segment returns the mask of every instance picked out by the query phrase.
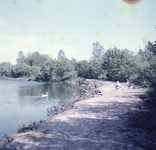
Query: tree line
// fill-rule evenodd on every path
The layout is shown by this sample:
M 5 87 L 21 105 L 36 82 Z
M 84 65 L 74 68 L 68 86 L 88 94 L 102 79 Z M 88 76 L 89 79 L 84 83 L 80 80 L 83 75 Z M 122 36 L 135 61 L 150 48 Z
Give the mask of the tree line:
M 72 80 L 78 77 L 84 78 L 117 81 L 117 80 L 122 81 L 126 81 L 127 78 L 132 82 L 145 87 L 150 85 L 153 81 L 155 77 L 156 65 L 156 47 L 152 42 L 148 42 L 144 49 L 140 49 L 137 54 L 129 50 L 125 49 L 119 49 L 116 47 L 105 50 L 98 42 L 93 42 L 93 49 L 92 54 L 89 60 L 84 60 L 78 61 L 74 58 L 70 60 L 65 56 L 65 52 L 63 50 L 59 50 L 57 59 L 52 59 L 49 55 L 41 54 L 37 51 L 35 52 L 29 53 L 25 55 L 23 51 L 18 51 L 18 56 L 16 60 L 17 64 L 13 65 L 9 62 L 0 62 L 0 77 L 4 77 L 2 76 L 14 78 L 26 77 L 31 80 L 40 81 L 51 82 L 68 80 Z

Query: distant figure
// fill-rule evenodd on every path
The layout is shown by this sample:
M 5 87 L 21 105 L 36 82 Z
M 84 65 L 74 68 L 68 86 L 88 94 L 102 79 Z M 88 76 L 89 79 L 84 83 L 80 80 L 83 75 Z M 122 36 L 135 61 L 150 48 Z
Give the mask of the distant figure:
M 97 87 L 96 82 L 95 84 L 95 90 Z
M 48 97 L 48 92 L 45 93 L 47 94 L 42 94 L 42 98 L 45 97 L 49 98 Z

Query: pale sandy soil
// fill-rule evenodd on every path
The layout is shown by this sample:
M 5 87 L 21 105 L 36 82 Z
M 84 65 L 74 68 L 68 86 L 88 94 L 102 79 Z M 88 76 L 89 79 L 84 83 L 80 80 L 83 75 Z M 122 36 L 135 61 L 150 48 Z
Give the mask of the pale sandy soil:
M 36 131 L 32 131 L 25 133 L 18 134 L 14 140 L 6 145 L 3 149 L 12 150 L 133 150 L 138 149 L 135 145 L 135 143 L 129 135 L 135 135 L 135 131 L 129 129 L 125 127 L 125 121 L 122 117 L 124 112 L 135 107 L 136 104 L 141 101 L 138 96 L 143 93 L 143 90 L 138 88 L 136 89 L 129 89 L 126 87 L 124 91 L 120 90 L 116 91 L 114 82 L 100 81 L 104 85 L 98 89 L 103 90 L 103 95 L 95 97 L 75 103 L 74 108 L 61 114 L 55 116 L 48 122 L 40 124 Z M 126 86 L 126 83 L 121 84 Z

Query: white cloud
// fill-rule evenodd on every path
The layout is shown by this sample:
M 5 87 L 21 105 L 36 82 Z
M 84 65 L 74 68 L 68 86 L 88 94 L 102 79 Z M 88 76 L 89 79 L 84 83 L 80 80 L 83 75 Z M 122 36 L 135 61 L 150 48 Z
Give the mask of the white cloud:
M 26 54 L 30 52 L 38 51 L 41 54 L 49 54 L 53 58 L 57 58 L 58 51 L 61 49 L 63 49 L 65 53 L 67 58 L 76 57 L 76 56 L 81 49 L 83 49 L 75 45 L 68 44 L 67 45 L 66 40 L 62 42 L 60 41 L 61 39 L 61 35 L 59 36 L 60 38 L 54 38 L 54 42 L 52 43 L 51 44 L 50 37 L 44 37 L 32 35 L 21 35 L 15 36 L 0 34 L 0 55 L 1 57 L 0 62 L 5 61 L 10 61 L 11 63 L 15 63 L 17 56 L 17 54 L 20 50 L 24 52 L 24 54 Z M 78 36 L 80 36 L 80 34 L 73 34 L 64 36 L 66 38 L 70 38 Z M 74 54 L 75 56 L 73 56 Z
M 65 38 L 63 39 L 72 38 L 80 37 L 83 35 L 80 33 L 77 33 L 73 34 L 69 34 L 65 35 L 59 34 L 55 34 L 51 36 L 47 36 L 43 37 L 46 41 L 47 40 L 54 38 L 52 39 L 56 39 L 54 40 Z
M 66 38 L 71 38 L 83 36 L 79 33 L 76 34 L 71 34 L 63 36 Z
M 11 22 L 10 24 L 7 20 L 4 20 L 0 19 L 0 26 L 11 26 Z
M 23 43 L 37 44 L 38 42 L 37 41 L 41 40 L 41 37 L 30 35 L 26 35 L 12 36 L 0 34 L 0 40 L 3 40 L 4 42 L 8 42 L 8 44 L 11 42 L 13 42 L 19 45 Z

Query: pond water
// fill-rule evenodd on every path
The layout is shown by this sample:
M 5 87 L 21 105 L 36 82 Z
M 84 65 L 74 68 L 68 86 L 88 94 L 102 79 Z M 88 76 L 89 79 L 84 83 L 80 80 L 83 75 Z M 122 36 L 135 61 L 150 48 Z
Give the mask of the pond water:
M 37 121 L 47 118 L 46 109 L 54 105 L 57 105 L 60 100 L 72 100 L 73 98 L 73 93 L 77 93 L 75 94 L 80 95 L 82 94 L 82 88 L 79 86 L 74 86 L 70 84 L 57 82 L 45 82 L 23 81 L 8 81 L 0 80 L 0 139 L 5 135 L 3 134 L 8 134 L 17 133 L 16 124 L 17 124 L 17 120 L 22 121 L 20 122 L 29 124 L 30 122 Z M 42 98 L 42 96 L 41 95 L 46 93 L 47 91 L 48 93 L 48 99 L 46 98 Z

